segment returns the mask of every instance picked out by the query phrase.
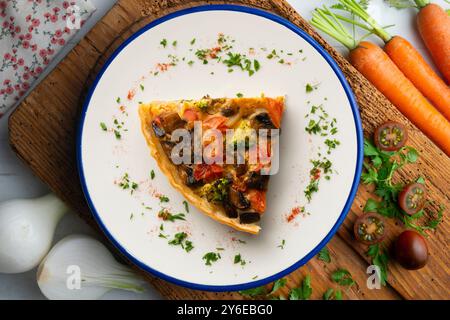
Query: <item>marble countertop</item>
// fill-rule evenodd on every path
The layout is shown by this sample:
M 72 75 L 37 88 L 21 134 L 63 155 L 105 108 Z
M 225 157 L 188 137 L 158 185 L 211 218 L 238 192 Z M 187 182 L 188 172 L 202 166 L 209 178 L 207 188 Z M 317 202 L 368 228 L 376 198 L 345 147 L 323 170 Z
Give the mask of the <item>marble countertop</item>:
M 48 188 L 37 178 L 31 172 L 16 156 L 10 148 L 8 142 L 7 113 L 0 121 L 0 202 L 10 199 L 34 197 L 42 195 L 48 192 Z M 388 30 L 393 34 L 400 34 L 411 42 L 425 57 L 429 61 L 429 57 L 418 35 L 415 25 L 415 9 L 398 10 L 388 7 L 383 0 L 371 0 L 369 10 L 373 17 L 385 25 L 396 24 Z M 26 273 L 14 275 L 0 274 L 0 299 L 44 299 L 36 283 L 36 269 Z M 39 79 L 43 79 L 73 47 L 114 4 L 117 0 L 91 0 L 97 9 L 92 18 L 90 18 L 77 35 L 52 62 L 49 67 Z M 74 214 L 70 213 L 63 218 L 58 227 L 55 238 L 55 242 L 69 234 L 80 233 L 96 236 L 94 232 Z M 103 299 L 158 299 L 162 297 L 154 289 L 149 286 L 145 293 L 137 294 L 119 290 L 113 290 L 105 295 Z M 287 0 L 305 18 L 310 18 L 312 9 L 320 4 L 331 4 L 337 2 L 333 0 L 310 1 L 300 0 Z M 336 48 L 345 55 L 345 49 L 329 38 L 325 37 Z M 435 2 L 445 7 L 449 7 L 444 0 L 436 0 Z

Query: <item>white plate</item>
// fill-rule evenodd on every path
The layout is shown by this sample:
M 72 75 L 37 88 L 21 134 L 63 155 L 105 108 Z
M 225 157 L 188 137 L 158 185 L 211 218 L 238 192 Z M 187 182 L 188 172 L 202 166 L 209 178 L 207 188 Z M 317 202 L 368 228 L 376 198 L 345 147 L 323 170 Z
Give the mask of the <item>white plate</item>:
M 355 195 L 361 170 L 362 150 L 362 131 L 357 107 L 347 83 L 335 63 L 316 42 L 292 24 L 276 16 L 262 11 L 236 6 L 221 5 L 200 7 L 180 11 L 153 22 L 128 39 L 111 57 L 98 76 L 84 105 L 78 140 L 78 161 L 81 180 L 86 197 L 95 218 L 110 240 L 132 261 L 145 270 L 176 284 L 202 290 L 227 291 L 240 290 L 265 284 L 291 272 L 308 261 L 328 242 L 344 219 Z M 280 149 L 280 172 L 271 178 L 267 202 L 268 208 L 261 222 L 262 231 L 257 237 L 237 232 L 210 219 L 191 206 L 186 221 L 164 223 L 164 233 L 171 237 L 177 232 L 186 231 L 195 248 L 187 254 L 181 247 L 168 245 L 168 240 L 159 237 L 161 220 L 156 216 L 161 206 L 154 194 L 159 192 L 171 198 L 168 205 L 174 213 L 184 211 L 183 197 L 171 187 L 151 156 L 141 132 L 137 111 L 139 101 L 199 98 L 206 94 L 216 97 L 234 96 L 239 92 L 247 96 L 258 96 L 263 92 L 268 96 L 285 95 L 287 109 L 284 115 Z M 337 119 L 339 131 L 335 136 L 342 144 L 329 156 L 336 172 L 329 181 L 322 179 L 319 190 L 308 205 L 303 192 L 309 180 L 310 160 L 316 157 L 320 147 L 325 154 L 323 138 L 309 135 L 304 129 L 309 120 L 304 118 L 310 108 L 306 101 L 316 104 L 322 103 L 329 114 Z M 259 60 L 262 68 L 251 77 L 239 70 L 229 73 L 223 63 L 211 62 L 204 65 L 195 56 L 196 48 L 213 46 L 220 32 L 234 39 L 233 52 L 248 52 L 249 48 L 254 48 L 254 58 Z M 166 61 L 168 54 L 177 55 L 180 60 L 176 66 L 156 76 L 148 74 L 158 62 Z M 123 122 L 128 131 L 122 131 L 122 138 L 117 140 L 113 133 L 101 131 L 99 124 L 104 121 L 111 128 L 114 117 Z M 122 190 L 116 183 L 126 171 L 139 188 L 131 195 L 129 190 Z M 224 248 L 219 261 L 208 267 L 202 258 L 206 252 L 217 252 L 215 248 Z M 299 216 L 289 224 L 285 218 L 294 206 L 304 206 L 310 215 Z M 291 62 L 290 66 L 279 63 L 280 58 L 266 59 L 271 49 L 282 50 L 285 62 Z M 233 263 L 233 257 L 239 253 L 248 263 L 244 266 Z M 311 93 L 306 93 L 306 83 L 319 84 L 319 88 Z M 130 102 L 126 97 L 130 89 L 135 89 L 135 96 Z M 117 96 L 126 108 L 127 116 L 120 111 Z M 165 49 L 159 42 L 164 38 L 169 41 Z M 149 173 L 154 168 L 156 175 L 152 181 Z M 196 62 L 191 67 L 185 62 L 192 59 Z M 284 238 L 284 249 L 278 247 Z M 197 39 L 194 45 L 189 44 L 193 38 Z M 142 203 L 152 209 L 144 209 Z

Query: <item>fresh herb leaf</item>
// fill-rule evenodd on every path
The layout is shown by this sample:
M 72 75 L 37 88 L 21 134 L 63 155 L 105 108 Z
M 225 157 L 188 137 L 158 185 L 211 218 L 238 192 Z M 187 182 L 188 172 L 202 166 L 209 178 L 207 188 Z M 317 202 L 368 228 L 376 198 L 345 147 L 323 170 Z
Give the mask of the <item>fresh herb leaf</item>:
M 160 197 L 159 195 L 159 199 L 161 203 L 166 203 L 170 201 L 170 199 L 165 195 L 161 195 Z
M 152 169 L 150 173 L 150 177 L 152 181 L 155 177 L 155 173 L 153 169 Z
M 210 262 L 215 262 L 222 258 L 221 257 L 219 253 L 211 252 L 209 252 L 205 254 L 202 259 L 205 260 L 205 265 L 210 266 L 213 264 Z
M 313 85 L 309 83 L 307 85 L 306 83 L 305 89 L 307 93 L 310 93 L 317 89 L 319 85 L 318 84 L 314 85 Z
M 171 245 L 182 245 L 183 241 L 187 238 L 188 235 L 186 234 L 188 233 L 182 232 L 175 234 L 174 239 L 170 240 L 168 243 Z
M 373 199 L 369 198 L 366 203 L 363 209 L 364 212 L 377 212 L 378 210 L 379 205 L 378 202 Z
M 161 45 L 165 48 L 167 45 L 167 39 L 162 39 L 160 42 Z
M 270 294 L 272 294 L 278 290 L 286 285 L 287 281 L 287 279 L 286 278 L 282 278 L 275 281 L 271 291 Z
M 103 121 L 102 123 L 101 121 L 100 126 L 103 131 L 107 131 L 107 127 L 105 123 Z
M 181 213 L 175 214 L 170 213 L 167 209 L 164 208 L 159 211 L 158 216 L 160 218 L 164 221 L 167 221 L 174 222 L 177 220 L 185 220 L 185 214 Z
M 336 292 L 334 289 L 330 288 L 324 293 L 323 298 L 323 300 L 342 300 L 342 294 L 341 290 L 337 289 Z
M 366 253 L 368 257 L 372 258 L 372 263 L 377 266 L 380 270 L 380 274 L 376 274 L 379 278 L 380 283 L 384 286 L 386 286 L 388 275 L 388 263 L 389 257 L 386 251 L 387 250 L 382 249 L 380 245 L 379 244 L 375 244 L 370 246 L 369 246 L 368 250 Z
M 246 264 L 246 261 L 242 259 L 241 254 L 236 254 L 234 258 L 234 264 L 241 264 L 242 266 Z
M 351 286 L 355 284 L 355 281 L 353 280 L 351 275 L 349 271 L 341 268 L 342 269 L 338 269 L 332 273 L 331 278 L 333 281 L 341 285 L 346 286 Z
M 259 61 L 255 59 L 254 62 L 254 67 L 255 71 L 259 71 L 260 67 L 260 65 Z
M 325 246 L 319 251 L 318 255 L 318 259 L 327 263 L 330 263 L 331 261 L 331 259 L 329 251 L 327 247 Z
M 264 296 L 267 294 L 267 291 L 264 285 L 259 287 L 239 291 L 239 293 L 245 296 L 251 297 Z
M 312 294 L 311 279 L 310 275 L 306 275 L 300 287 L 292 289 L 289 295 L 289 299 L 292 300 L 308 300 Z
M 187 201 L 185 199 L 183 202 L 184 207 L 186 212 L 189 213 L 189 206 Z

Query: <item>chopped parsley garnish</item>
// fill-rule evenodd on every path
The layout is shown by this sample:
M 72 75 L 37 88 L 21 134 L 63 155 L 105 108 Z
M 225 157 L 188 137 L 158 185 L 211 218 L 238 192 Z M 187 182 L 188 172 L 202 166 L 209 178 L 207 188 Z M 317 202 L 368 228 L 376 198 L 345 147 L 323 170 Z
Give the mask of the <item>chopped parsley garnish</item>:
M 165 48 L 167 45 L 167 39 L 162 39 L 160 42 L 161 45 Z
M 120 140 L 121 138 L 121 133 L 117 130 L 115 128 L 114 132 L 116 139 Z
M 244 95 L 242 93 L 238 93 L 235 95 L 239 98 L 242 98 Z
M 163 195 L 161 195 L 160 194 L 159 199 L 161 203 L 166 203 L 170 201 L 170 200 L 167 196 Z
M 177 46 L 177 41 L 176 40 L 172 42 L 172 46 L 175 47 Z
M 238 67 L 242 70 L 248 72 L 249 76 L 251 76 L 257 71 L 260 69 L 260 65 L 259 61 L 255 60 L 254 59 L 252 64 L 252 62 L 246 55 L 238 53 L 234 53 L 228 52 L 227 55 L 228 58 L 221 61 L 229 68 L 228 71 L 233 70 L 233 67 Z
M 196 41 L 196 38 L 194 38 L 190 41 L 190 45 L 194 45 Z
M 246 261 L 242 259 L 241 254 L 236 254 L 234 258 L 234 264 L 241 264 L 239 265 L 244 266 L 246 263 Z
M 190 252 L 194 247 L 192 242 L 188 240 L 186 240 L 188 236 L 187 233 L 183 232 L 178 232 L 180 233 L 176 233 L 173 239 L 168 242 L 169 245 L 180 246 L 187 252 Z
M 195 61 L 191 60 L 189 62 L 188 60 L 188 65 L 191 66 L 195 63 L 193 62 Z
M 319 85 L 320 84 L 313 85 L 309 83 L 307 85 L 306 83 L 305 89 L 307 93 L 309 93 L 313 92 L 313 91 L 318 89 Z
M 285 239 L 282 239 L 281 244 L 276 247 L 283 249 L 284 249 L 285 243 L 286 243 Z
M 181 213 L 175 214 L 170 213 L 166 208 L 164 208 L 160 210 L 158 214 L 158 217 L 165 221 L 175 222 L 177 220 L 185 220 L 185 214 Z
M 219 253 L 211 252 L 209 252 L 205 254 L 202 259 L 205 260 L 205 265 L 210 266 L 213 264 L 210 262 L 215 262 L 222 258 L 221 257 Z
M 328 148 L 327 153 L 330 154 L 333 149 L 337 149 L 335 148 L 340 145 L 340 141 L 339 141 L 335 139 L 326 139 L 324 143 Z
M 259 61 L 255 59 L 254 62 L 254 67 L 255 71 L 259 71 L 260 67 L 260 65 Z
M 128 173 L 125 173 L 122 177 L 118 184 L 120 188 L 121 188 L 124 190 L 131 189 L 131 194 L 138 188 L 138 184 L 136 182 L 130 181 L 130 178 Z
M 145 88 L 144 85 L 140 84 L 140 87 L 141 91 L 144 91 Z
M 103 131 L 107 131 L 107 127 L 105 123 L 103 121 L 102 123 L 101 121 L 100 126 Z
M 339 268 L 341 269 L 338 269 L 332 273 L 331 278 L 333 281 L 343 286 L 351 286 L 355 284 L 355 281 L 353 280 L 351 275 L 349 271 L 345 269 Z
M 161 233 L 159 233 L 158 237 L 165 239 L 168 239 L 168 236 Z
M 319 251 L 318 255 L 318 259 L 327 263 L 330 263 L 331 261 L 331 259 L 329 251 L 327 247 L 325 246 Z
M 189 213 L 189 206 L 187 201 L 185 199 L 183 202 L 184 207 L 186 212 Z
M 152 181 L 155 177 L 155 173 L 153 169 L 152 169 L 150 173 L 150 177 Z
M 119 103 L 121 102 L 121 98 L 119 97 L 117 97 L 116 102 Z
M 184 248 L 186 252 L 190 252 L 194 247 L 191 241 L 185 241 Z
M 330 160 L 324 157 L 323 159 L 319 160 L 310 160 L 314 167 L 310 171 L 310 179 L 309 183 L 305 189 L 304 193 L 309 203 L 310 202 L 313 194 L 319 190 L 319 183 L 322 173 L 329 175 L 332 171 L 332 164 Z

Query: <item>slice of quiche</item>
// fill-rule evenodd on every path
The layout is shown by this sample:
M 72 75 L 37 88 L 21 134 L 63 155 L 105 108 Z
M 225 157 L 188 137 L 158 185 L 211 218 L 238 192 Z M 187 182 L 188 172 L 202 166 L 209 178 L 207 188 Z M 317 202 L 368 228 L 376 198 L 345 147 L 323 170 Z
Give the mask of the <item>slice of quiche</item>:
M 158 101 L 140 105 L 139 112 L 143 134 L 162 172 L 166 175 L 173 187 L 183 194 L 186 199 L 204 213 L 219 222 L 241 231 L 257 234 L 260 230 L 258 223 L 266 208 L 266 196 L 272 163 L 272 154 L 284 109 L 284 97 L 271 98 L 263 96 L 256 98 L 211 98 L 207 96 L 199 100 L 183 100 L 164 102 Z

